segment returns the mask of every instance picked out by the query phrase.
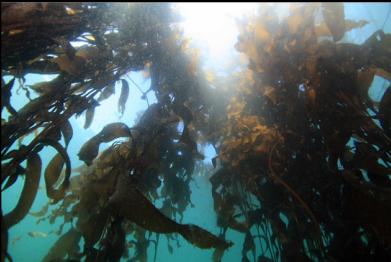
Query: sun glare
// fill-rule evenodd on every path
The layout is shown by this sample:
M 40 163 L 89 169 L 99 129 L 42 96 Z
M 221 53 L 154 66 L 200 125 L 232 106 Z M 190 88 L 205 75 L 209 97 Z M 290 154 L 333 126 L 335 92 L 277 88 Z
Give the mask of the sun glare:
M 175 6 L 184 19 L 183 23 L 184 33 L 186 37 L 189 37 L 194 45 L 202 49 L 208 60 L 213 61 L 213 67 L 223 64 L 232 51 L 237 37 L 238 31 L 235 22 L 235 18 L 239 18 L 246 13 L 254 13 L 257 8 L 257 4 L 253 3 L 178 3 Z
M 234 46 L 237 41 L 238 31 L 237 25 L 235 19 L 241 18 L 245 15 L 255 14 L 262 4 L 258 3 L 178 3 L 173 6 L 185 20 L 182 23 L 185 37 L 190 38 L 192 44 L 196 47 L 200 48 L 204 59 L 204 69 L 208 68 L 218 71 L 223 70 L 230 62 L 234 56 L 239 54 L 235 51 Z M 286 11 L 287 4 L 274 4 L 278 14 L 283 15 Z

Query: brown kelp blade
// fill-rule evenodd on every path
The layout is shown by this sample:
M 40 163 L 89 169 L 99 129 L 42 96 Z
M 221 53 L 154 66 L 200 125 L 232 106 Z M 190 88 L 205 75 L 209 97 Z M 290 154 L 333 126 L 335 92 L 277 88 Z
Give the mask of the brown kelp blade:
M 76 230 L 77 229 L 71 228 L 68 232 L 63 235 L 56 241 L 42 261 L 45 262 L 54 261 L 52 260 L 60 259 L 64 258 L 68 253 L 68 252 L 77 247 L 78 250 L 78 245 L 81 237 L 81 233 Z
M 89 128 L 92 123 L 95 113 L 95 106 L 90 106 L 86 111 L 85 116 L 85 120 L 84 129 L 85 129 Z
M 65 148 L 67 148 L 71 139 L 72 139 L 73 135 L 73 130 L 72 126 L 69 121 L 64 121 L 64 122 L 61 126 L 61 133 L 63 134 L 65 143 Z
M 110 84 L 104 88 L 100 95 L 98 99 L 98 102 L 100 102 L 108 98 L 112 95 L 115 94 L 115 83 L 111 83 L 113 84 Z
M 83 219 L 79 218 L 77 225 L 77 229 L 80 230 L 80 231 L 83 236 L 86 246 L 91 247 L 93 247 L 96 242 L 100 239 L 103 232 L 104 231 L 109 214 L 107 211 L 103 211 L 98 213 L 94 213 Z
M 48 197 L 53 198 L 53 190 L 54 190 L 53 186 L 57 181 L 59 178 L 64 165 L 64 161 L 61 155 L 62 154 L 57 153 L 49 163 L 45 171 L 44 177 L 45 179 L 45 183 Z
M 5 83 L 2 77 L 1 95 L 1 112 L 3 109 L 3 107 L 7 107 L 6 108 L 10 113 L 14 115 L 17 112 L 13 108 L 10 103 L 11 91 L 12 88 L 15 81 L 15 77 L 6 84 Z
M 2 213 L 2 210 L 1 213 L 1 262 L 4 262 L 7 255 L 8 241 L 8 229 L 6 229 Z
M 232 242 L 228 242 L 222 239 L 217 237 L 204 229 L 196 225 L 188 224 L 184 224 L 186 225 L 181 225 L 181 228 L 179 232 L 185 239 L 200 248 L 204 249 L 215 248 L 219 249 L 224 250 L 232 246 L 233 244 Z
M 80 160 L 84 161 L 86 164 L 88 166 L 92 164 L 92 162 L 98 154 L 99 150 L 100 141 L 96 136 L 94 137 L 93 137 L 84 144 L 83 145 L 80 150 L 78 154 Z
M 96 136 L 99 137 L 102 142 L 106 142 L 106 143 L 118 138 L 123 137 L 129 137 L 131 134 L 129 127 L 125 124 L 120 122 L 115 122 L 117 123 L 112 123 L 105 126 L 102 130 L 102 131 Z
M 322 3 L 323 12 L 322 13 L 326 23 L 329 28 L 329 29 L 333 36 L 334 41 L 336 41 L 340 40 L 343 36 L 345 32 L 344 6 L 344 4 L 342 3 Z
M 22 191 L 21 196 L 15 208 L 9 213 L 4 216 L 4 222 L 5 228 L 9 228 L 16 224 L 24 218 L 28 213 L 33 203 L 37 193 L 39 185 L 42 162 L 38 154 L 34 153 L 27 159 L 26 179 Z
M 43 94 L 48 93 L 56 89 L 60 89 L 61 86 L 64 85 L 64 78 L 61 76 L 58 77 L 50 81 L 39 82 L 30 86 L 31 90 L 32 89 L 39 94 Z
M 112 123 L 105 126 L 97 135 L 93 137 L 89 140 L 82 146 L 78 155 L 80 160 L 84 161 L 87 165 L 91 165 L 93 160 L 95 159 L 99 152 L 99 147 L 101 143 L 106 142 L 106 143 L 118 138 L 123 137 L 131 137 L 131 132 L 129 128 L 126 124 L 119 122 L 115 122 L 117 123 Z
M 65 148 L 62 147 L 62 145 L 55 141 L 47 139 L 41 141 L 41 143 L 47 145 L 51 146 L 56 149 L 58 153 L 52 160 L 45 171 L 45 179 L 47 194 L 52 200 L 53 198 L 53 203 L 57 203 L 59 201 L 64 198 L 66 190 L 68 189 L 70 183 L 71 167 L 71 162 Z M 59 189 L 54 189 L 53 186 L 56 183 L 60 176 L 64 162 L 65 164 L 65 176 L 63 181 Z
M 197 247 L 205 249 L 210 248 L 226 249 L 233 244 L 215 236 L 209 232 L 195 225 L 187 224 L 182 225 L 170 219 L 161 213 L 136 187 L 131 181 L 130 178 L 123 175 L 119 176 L 115 192 L 112 196 L 109 202 L 112 209 L 120 215 L 146 229 L 158 233 L 179 233 L 188 241 Z
M 391 86 L 388 86 L 388 87 L 382 98 L 380 102 L 379 109 L 379 114 L 378 112 L 380 123 L 386 134 L 391 137 Z
M 0 190 L 3 191 L 5 190 L 14 184 L 19 176 L 20 175 L 25 174 L 25 172 L 24 168 L 19 165 L 16 166 L 16 168 L 9 168 L 11 169 L 9 174 L 5 174 L 5 170 L 7 170 L 6 165 L 2 166 L 2 172 L 3 174 L 8 176 L 8 180 L 6 181 L 4 187 Z M 7 166 L 9 164 L 8 162 Z

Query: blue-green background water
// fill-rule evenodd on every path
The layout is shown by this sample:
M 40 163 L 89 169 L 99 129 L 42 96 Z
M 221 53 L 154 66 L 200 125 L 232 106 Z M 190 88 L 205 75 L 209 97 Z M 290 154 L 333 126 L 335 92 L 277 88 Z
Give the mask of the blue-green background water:
M 108 123 L 119 121 L 124 122 L 129 126 L 133 126 L 139 114 L 148 107 L 146 101 L 141 99 L 141 94 L 134 85 L 130 83 L 130 95 L 124 115 L 120 120 L 117 111 L 117 102 L 120 94 L 118 87 L 116 94 L 101 103 L 101 106 L 97 108 L 92 126 L 83 130 L 84 114 L 77 119 L 73 117 L 70 121 L 73 127 L 74 135 L 68 147 L 68 151 L 73 167 L 79 167 L 82 163 L 77 156 L 81 145 L 98 132 Z M 32 238 L 27 234 L 32 231 L 39 231 L 47 233 L 58 228 L 62 223 L 61 219 L 57 219 L 55 224 L 51 225 L 47 220 L 36 225 L 36 217 L 28 215 L 25 219 L 9 230 L 9 253 L 15 261 L 41 261 L 58 237 L 56 234 L 50 234 L 46 237 L 40 237 Z M 390 11 L 390 3 L 346 3 L 345 8 L 345 18 L 355 20 L 365 19 L 369 21 L 369 24 L 361 28 L 348 32 L 342 41 L 360 44 L 366 40 L 372 33 L 381 28 L 388 34 L 391 30 L 390 18 L 386 19 Z M 211 193 L 211 185 L 208 179 L 209 174 L 194 174 L 194 182 L 190 183 L 192 193 L 191 197 L 194 207 L 186 209 L 182 223 L 192 223 L 198 225 L 217 235 L 220 231 L 216 226 L 216 218 L 213 208 L 213 201 Z M 168 251 L 166 238 L 163 234 L 160 238 L 157 254 L 157 261 L 212 261 L 213 250 L 203 250 L 193 246 L 179 236 L 181 247 L 177 247 L 175 241 L 170 242 L 174 249 L 172 254 Z M 244 235 L 228 229 L 226 238 L 234 242 L 234 246 L 225 252 L 223 261 L 241 261 L 241 252 Z M 8 213 L 17 203 L 24 180 L 19 178 L 17 183 L 9 189 L 2 193 L 2 206 L 3 214 Z M 222 64 L 227 61 L 213 60 L 213 50 L 204 45 L 202 49 L 202 62 L 206 69 L 211 68 L 222 73 Z M 375 101 L 379 101 L 387 86 L 384 79 L 376 77 L 368 93 Z M 42 177 L 40 183 L 41 188 L 30 211 L 37 211 L 48 202 L 44 188 L 44 182 Z M 22 89 L 18 95 L 14 87 L 11 102 L 17 111 L 27 102 Z M 143 77 L 141 73 L 133 72 L 128 75 L 144 90 L 149 88 L 150 80 Z M 41 154 L 44 168 L 55 154 L 54 149 L 46 148 Z M 26 84 L 44 81 L 54 76 L 30 75 L 26 76 Z M 235 52 L 233 46 L 236 40 L 236 35 L 232 34 L 231 41 L 226 42 L 224 48 L 230 52 Z M 206 157 L 205 161 L 210 161 L 215 153 L 212 147 L 204 147 L 204 153 Z M 154 253 L 154 245 L 150 245 L 148 252 L 148 261 L 153 261 Z M 155 100 L 153 94 L 149 93 L 148 100 L 152 104 Z M 192 35 L 194 41 L 202 42 L 202 39 L 197 39 L 197 35 Z M 8 114 L 4 111 L 1 118 L 6 118 Z M 257 253 L 261 249 L 257 240 Z M 28 137 L 24 139 L 26 143 L 32 137 Z M 228 57 L 236 55 L 229 52 Z M 19 236 L 20 240 L 13 242 Z M 68 231 L 67 226 L 63 232 Z M 207 3 L 204 8 L 208 8 Z

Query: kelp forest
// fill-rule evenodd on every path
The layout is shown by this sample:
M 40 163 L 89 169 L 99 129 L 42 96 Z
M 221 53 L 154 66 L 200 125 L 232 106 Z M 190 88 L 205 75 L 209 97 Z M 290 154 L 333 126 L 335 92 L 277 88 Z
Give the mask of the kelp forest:
M 15 206 L 8 213 L 2 208 L 1 231 L 1 261 L 13 261 L 9 230 L 32 214 L 37 221 L 63 221 L 60 227 L 54 229 L 57 241 L 53 242 L 42 261 L 167 261 L 158 254 L 147 252 L 148 247 L 168 242 L 170 251 L 181 241 L 190 243 L 194 249 L 213 250 L 209 261 L 391 261 L 391 35 L 379 29 L 361 44 L 340 41 L 347 32 L 363 27 L 371 21 L 345 19 L 343 3 L 289 4 L 289 15 L 279 18 L 272 6 L 260 4 L 258 12 L 237 20 L 238 36 L 234 49 L 248 60 L 246 65 L 224 76 L 211 75 L 202 70 L 200 58 L 177 24 L 181 20 L 168 3 L 1 3 L 1 58 L 2 74 L 1 97 L 1 173 L 2 195 L 22 181 Z M 133 127 L 119 121 L 108 124 L 78 148 L 78 153 L 68 150 L 69 142 L 77 137 L 69 118 L 77 116 L 83 119 L 86 130 L 99 117 L 94 111 L 116 92 L 121 95 L 109 114 L 119 113 L 126 120 L 125 107 L 133 107 L 128 98 L 139 95 L 149 105 Z M 183 222 L 183 213 L 193 208 L 191 184 L 196 173 L 206 173 L 211 187 L 211 209 L 216 215 L 213 221 L 219 230 L 212 232 L 195 221 Z M 128 73 L 142 71 L 150 81 L 150 87 L 139 93 L 131 93 Z M 384 79 L 387 86 L 379 101 L 374 101 L 367 93 L 376 77 Z M 31 209 L 41 184 L 48 201 L 37 213 Z M 56 75 L 52 80 L 31 84 L 25 78 L 27 74 Z M 217 154 L 207 163 L 200 147 L 207 144 L 213 146 Z M 16 87 L 20 96 L 25 96 L 28 102 L 19 109 L 14 106 Z M 225 255 L 227 251 L 240 245 L 241 255 L 234 259 Z M 244 240 L 239 242 L 228 237 L 228 230 L 242 234 Z M 50 148 L 57 153 L 45 162 L 44 148 Z M 74 155 L 85 164 L 76 170 L 71 159 Z M 156 95 L 156 102 L 149 103 L 148 94 Z M 323 18 L 319 23 L 314 20 L 319 15 Z M 31 237 L 44 233 L 32 232 Z M 75 41 L 84 43 L 75 47 Z

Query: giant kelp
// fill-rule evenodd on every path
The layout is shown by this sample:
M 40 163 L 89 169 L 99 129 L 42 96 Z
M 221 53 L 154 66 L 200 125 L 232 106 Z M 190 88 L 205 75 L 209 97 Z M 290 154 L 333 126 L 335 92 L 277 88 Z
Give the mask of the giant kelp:
M 290 15 L 280 21 L 271 8 L 261 8 L 259 14 L 239 22 L 240 34 L 235 48 L 249 58 L 249 67 L 243 73 L 242 81 L 227 107 L 227 123 L 221 131 L 223 139 L 219 145 L 222 167 L 212 177 L 215 208 L 219 217 L 228 218 L 221 225 L 235 230 L 237 221 L 234 216 L 234 209 L 241 210 L 248 227 L 259 230 L 268 243 L 266 252 L 258 257 L 262 262 L 266 253 L 271 259 L 307 260 L 311 259 L 328 260 L 383 260 L 390 257 L 390 207 L 391 203 L 390 178 L 390 157 L 391 141 L 388 123 L 390 116 L 385 110 L 384 103 L 390 107 L 388 96 L 389 87 L 378 105 L 368 97 L 368 91 L 375 74 L 390 81 L 391 37 L 379 29 L 361 45 L 339 42 L 346 31 L 365 25 L 368 21 L 352 21 L 344 19 L 343 3 L 320 4 L 290 5 Z M 247 232 L 243 250 L 243 261 L 248 261 L 247 252 L 255 249 Z M 320 13 L 323 17 L 323 22 L 315 24 L 315 16 Z M 250 205 L 259 202 L 259 209 L 254 210 Z M 226 202 L 230 202 L 231 211 L 227 213 Z M 266 232 L 269 224 L 273 232 Z
M 280 20 L 270 7 L 261 6 L 258 14 L 239 21 L 239 37 L 235 48 L 249 58 L 249 67 L 224 82 L 220 88 L 210 89 L 198 67 L 198 61 L 175 26 L 176 18 L 167 4 L 101 4 L 87 3 L 57 4 L 16 3 L 2 5 L 2 110 L 7 110 L 11 116 L 2 120 L 2 191 L 12 186 L 22 175 L 27 176 L 18 204 L 10 213 L 2 215 L 2 262 L 6 257 L 8 230 L 28 214 L 37 192 L 42 166 L 40 156 L 44 147 L 53 147 L 57 153 L 44 170 L 45 189 L 51 204 L 57 204 L 48 215 L 46 207 L 34 215 L 53 224 L 58 217 L 64 218 L 64 222 L 56 233 L 61 236 L 46 256 L 45 261 L 67 258 L 91 261 L 118 261 L 122 257 L 129 257 L 128 248 L 134 251 L 131 261 L 147 261 L 147 248 L 150 243 L 159 244 L 148 232 L 181 234 L 187 241 L 200 248 L 215 248 L 213 260 L 220 261 L 224 251 L 232 245 L 224 236 L 229 228 L 245 234 L 242 250 L 243 261 L 256 260 L 350 260 L 355 258 L 383 260 L 390 256 L 391 222 L 390 212 L 390 90 L 389 86 L 378 104 L 371 100 L 367 93 L 375 75 L 390 80 L 390 35 L 378 30 L 361 45 L 339 42 L 347 31 L 364 26 L 368 21 L 345 20 L 342 3 L 291 5 L 288 16 Z M 130 93 L 127 72 L 149 70 L 152 86 L 141 94 L 149 106 L 134 127 L 118 122 L 109 124 L 79 148 L 78 157 L 86 164 L 77 169 L 79 176 L 71 176 L 72 168 L 67 149 L 74 133 L 69 118 L 85 113 L 85 129 L 92 124 L 96 107 L 115 92 L 116 82 L 122 87 L 117 110 L 123 114 Z M 180 223 L 184 212 L 190 204 L 192 172 L 210 169 L 196 160 L 204 159 L 197 146 L 201 139 L 212 144 L 219 155 L 211 161 L 216 170 L 210 179 L 218 226 L 221 230 L 218 237 L 195 225 Z M 19 110 L 13 109 L 11 95 L 17 80 L 30 101 Z M 29 73 L 58 74 L 53 80 L 31 85 L 24 84 L 24 76 Z M 157 102 L 150 105 L 146 97 L 149 92 L 156 94 Z M 23 137 L 35 133 L 35 138 L 23 145 Z M 163 199 L 163 206 L 158 210 L 153 202 Z M 72 227 L 67 233 L 61 234 L 65 223 Z M 86 45 L 74 47 L 72 41 L 83 41 Z M 112 143 L 106 150 L 99 150 L 102 143 Z M 81 237 L 85 244 L 81 252 L 78 247 Z M 319 23 L 314 18 L 321 13 L 323 21 Z M 128 241 L 126 235 L 131 235 L 134 240 Z M 262 251 L 256 251 L 257 241 Z M 167 235 L 168 242 L 174 237 Z M 177 128 L 181 122 L 183 130 Z
M 6 109 L 11 115 L 2 121 L 2 178 L 3 190 L 13 186 L 22 174 L 27 176 L 21 197 L 15 209 L 4 216 L 5 226 L 2 226 L 2 236 L 6 238 L 8 229 L 26 216 L 31 206 L 38 188 L 41 166 L 40 151 L 47 146 L 53 147 L 57 152 L 46 168 L 44 174 L 47 195 L 52 204 L 59 204 L 49 215 L 43 212 L 37 222 L 48 219 L 51 224 L 59 217 L 64 217 L 64 223 L 57 232 L 61 236 L 64 224 L 71 223 L 73 228 L 62 236 L 49 252 L 45 260 L 86 257 L 87 261 L 118 261 L 125 252 L 125 235 L 134 233 L 135 227 L 124 228 L 124 223 L 134 223 L 148 230 L 159 233 L 178 233 L 199 248 L 216 248 L 221 252 L 232 244 L 195 225 L 183 225 L 174 221 L 176 214 L 182 215 L 190 201 L 189 184 L 194 167 L 194 159 L 204 157 L 198 152 L 194 136 L 195 117 L 204 108 L 200 93 L 201 86 L 197 82 L 197 61 L 184 53 L 186 47 L 179 31 L 171 25 L 176 21 L 167 4 L 54 4 L 16 3 L 2 4 L 2 110 Z M 74 133 L 68 119 L 86 112 L 85 129 L 90 126 L 94 117 L 94 111 L 101 101 L 111 96 L 118 81 L 122 86 L 117 110 L 123 114 L 129 94 L 129 85 L 125 77 L 128 72 L 141 70 L 150 66 L 151 88 L 142 94 L 144 99 L 149 91 L 157 95 L 157 103 L 149 107 L 135 127 L 130 128 L 122 123 L 109 124 L 82 146 L 77 156 L 87 165 L 78 178 L 71 176 L 71 165 L 67 151 L 67 147 Z M 11 92 L 17 79 L 30 101 L 17 112 L 12 105 Z M 55 79 L 29 86 L 25 84 L 24 76 L 29 73 L 48 74 L 59 74 Z M 153 200 L 161 197 L 167 200 L 164 210 L 171 209 L 173 218 L 165 216 L 152 204 Z M 117 142 L 99 155 L 99 145 L 121 137 L 128 138 L 123 142 Z M 35 132 L 35 138 L 27 144 L 23 144 L 22 137 Z M 80 254 L 77 247 L 81 236 L 86 244 Z M 136 243 L 144 241 L 144 233 L 135 234 Z M 185 125 L 183 132 L 177 132 L 178 121 L 183 121 Z M 162 197 L 156 193 L 162 181 L 164 185 Z M 86 45 L 74 47 L 71 41 L 83 41 Z M 2 262 L 6 253 L 7 239 L 2 249 Z M 31 99 L 31 92 L 36 93 L 36 98 Z M 27 159 L 27 169 L 22 168 Z M 10 77 L 7 83 L 4 76 Z

